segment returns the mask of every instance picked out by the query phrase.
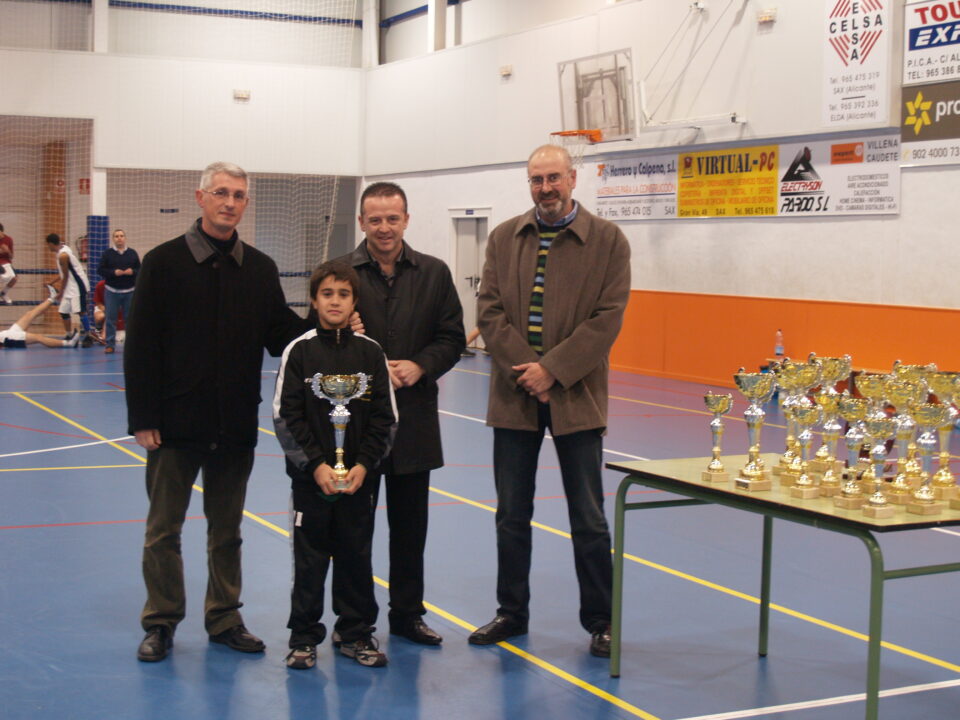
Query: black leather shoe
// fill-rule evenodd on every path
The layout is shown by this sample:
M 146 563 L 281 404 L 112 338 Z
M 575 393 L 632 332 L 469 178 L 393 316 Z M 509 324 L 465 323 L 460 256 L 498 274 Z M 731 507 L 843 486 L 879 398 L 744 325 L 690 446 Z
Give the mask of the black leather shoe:
M 496 644 L 511 637 L 527 634 L 527 626 L 503 615 L 498 614 L 492 621 L 474 631 L 468 638 L 469 644 L 482 645 Z
M 611 651 L 611 642 L 610 625 L 606 625 L 599 629 L 594 631 L 591 635 L 590 650 L 591 655 L 604 658 L 609 658 Z
M 157 662 L 163 660 L 167 655 L 173 644 L 172 632 L 166 626 L 153 626 L 148 629 L 144 638 L 141 642 L 138 648 L 137 655 L 138 660 L 145 662 Z
M 443 640 L 441 636 L 427 625 L 419 616 L 412 620 L 405 622 L 391 625 L 390 633 L 393 635 L 401 636 L 415 643 L 432 646 L 437 646 L 441 644 Z
M 251 653 L 259 653 L 265 651 L 265 644 L 258 638 L 252 634 L 242 625 L 238 625 L 218 634 L 209 636 L 210 642 L 226 645 L 232 649 L 242 652 Z

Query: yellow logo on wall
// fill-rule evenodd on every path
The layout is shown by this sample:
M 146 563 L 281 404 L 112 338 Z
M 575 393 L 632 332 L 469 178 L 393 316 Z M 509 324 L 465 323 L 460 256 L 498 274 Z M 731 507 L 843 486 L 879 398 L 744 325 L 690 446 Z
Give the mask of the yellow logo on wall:
M 922 91 L 918 91 L 916 97 L 913 101 L 907 101 L 906 106 L 908 114 L 904 122 L 904 126 L 913 126 L 914 134 L 918 136 L 924 126 L 932 125 L 932 122 L 927 111 L 932 107 L 932 101 L 924 101 Z

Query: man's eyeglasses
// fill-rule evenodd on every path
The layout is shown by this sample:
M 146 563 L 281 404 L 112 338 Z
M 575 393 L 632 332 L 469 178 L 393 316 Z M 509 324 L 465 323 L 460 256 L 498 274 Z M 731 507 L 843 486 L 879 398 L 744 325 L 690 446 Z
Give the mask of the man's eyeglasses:
M 528 183 L 533 187 L 541 187 L 545 184 L 552 186 L 558 184 L 565 174 L 566 173 L 551 173 L 545 177 L 537 175 L 528 178 Z
M 205 190 L 200 190 L 203 192 L 214 196 L 217 200 L 224 201 L 231 197 L 238 203 L 243 203 L 251 198 L 243 191 L 239 191 L 231 192 L 225 189 L 221 188 L 213 191 Z

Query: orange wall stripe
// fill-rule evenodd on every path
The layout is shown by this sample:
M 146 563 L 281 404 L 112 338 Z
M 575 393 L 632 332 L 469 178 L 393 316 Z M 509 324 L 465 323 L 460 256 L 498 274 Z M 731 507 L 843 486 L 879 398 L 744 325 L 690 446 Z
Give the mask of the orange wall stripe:
M 852 354 L 854 367 L 888 370 L 896 359 L 909 364 L 936 363 L 941 370 L 960 370 L 960 310 L 939 308 L 633 290 L 626 310 L 623 328 L 611 352 L 611 365 L 614 369 L 723 386 L 732 386 L 732 374 L 742 366 L 754 371 L 773 355 L 775 331 L 782 328 L 787 356 L 804 360 L 811 350 L 822 356 Z

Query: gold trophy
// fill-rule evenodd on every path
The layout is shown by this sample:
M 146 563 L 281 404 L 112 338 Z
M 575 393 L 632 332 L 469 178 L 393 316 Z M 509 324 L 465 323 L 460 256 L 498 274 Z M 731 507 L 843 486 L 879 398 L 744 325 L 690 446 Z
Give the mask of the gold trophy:
M 839 495 L 834 494 L 834 503 L 837 508 L 854 509 L 861 507 L 864 501 L 861 486 L 858 481 L 859 457 L 865 434 L 863 427 L 868 408 L 866 400 L 852 397 L 846 392 L 841 398 L 839 404 L 839 414 L 850 425 L 845 437 L 848 456 L 848 465 L 846 478 L 843 483 Z
M 810 451 L 813 437 L 812 427 L 820 422 L 822 418 L 822 409 L 817 405 L 796 405 L 792 410 L 799 432 L 797 437 L 801 452 L 801 470 L 790 490 L 791 497 L 806 499 L 814 498 L 819 496 L 819 487 L 815 484 L 813 476 L 808 473 Z
M 834 386 L 839 382 L 850 377 L 852 361 L 850 354 L 839 357 L 818 357 L 811 352 L 807 362 L 819 364 L 821 368 L 821 390 L 815 395 L 814 400 L 823 410 L 823 442 L 816 452 L 814 459 L 810 463 L 811 472 L 821 473 L 828 482 L 828 486 L 832 484 L 834 475 L 842 471 L 842 463 L 836 459 L 836 447 L 842 428 L 837 420 L 840 395 Z M 824 484 L 821 480 L 821 491 Z
M 329 401 L 334 406 L 329 415 L 335 431 L 336 453 L 336 462 L 333 468 L 336 478 L 333 484 L 336 489 L 343 489 L 347 487 L 346 477 L 349 471 L 343 463 L 344 451 L 345 431 L 350 418 L 350 413 L 346 406 L 351 400 L 361 396 L 367 391 L 369 376 L 365 373 L 325 375 L 317 373 L 304 381 L 310 384 L 315 397 Z
M 893 365 L 892 373 L 896 378 L 905 379 L 917 382 L 927 383 L 931 374 L 935 373 L 939 370 L 936 365 L 932 363 L 925 365 L 904 365 L 898 358 Z
M 855 376 L 855 388 L 868 400 L 867 419 L 874 417 L 886 417 L 886 396 L 887 384 L 892 376 L 888 374 L 863 372 Z M 873 482 L 874 471 L 872 466 L 867 459 L 861 478 L 864 488 Z M 869 446 L 865 445 L 864 449 L 869 452 Z
M 837 393 L 830 394 L 822 392 L 815 395 L 815 401 L 822 411 L 824 419 L 822 430 L 823 444 L 817 452 L 818 457 L 825 447 L 826 451 L 822 460 L 815 459 L 810 462 L 810 470 L 816 472 L 820 468 L 822 473 L 820 481 L 820 495 L 829 497 L 834 495 L 838 492 L 842 481 L 843 461 L 837 459 L 836 454 L 839 437 L 842 431 L 842 427 L 838 420 L 841 395 Z
M 890 502 L 902 505 L 909 501 L 913 487 L 920 482 L 920 464 L 916 457 L 917 449 L 914 441 L 916 434 L 916 424 L 911 415 L 911 409 L 926 399 L 927 395 L 926 385 L 916 380 L 900 379 L 892 376 L 887 385 L 887 397 L 898 413 L 893 417 L 896 427 L 895 437 L 898 454 L 897 461 L 897 474 L 887 490 L 887 495 Z
M 787 358 L 770 368 L 777 377 L 778 384 L 787 391 L 782 405 L 787 422 L 786 448 L 778 464 L 779 472 L 775 467 L 775 473 L 780 475 L 781 486 L 788 486 L 795 482 L 801 471 L 802 460 L 797 436 L 799 432 L 795 415 L 792 411 L 795 407 L 812 405 L 812 401 L 807 397 L 807 393 L 821 382 L 821 366 L 815 363 L 797 363 Z
M 914 514 L 927 515 L 940 514 L 943 504 L 936 501 L 936 495 L 931 485 L 932 456 L 937 440 L 935 432 L 945 421 L 949 414 L 947 406 L 933 403 L 920 403 L 912 410 L 912 414 L 920 430 L 917 446 L 921 456 L 922 466 L 922 483 L 913 493 L 912 501 L 907 504 L 907 511 Z
M 884 464 L 887 452 L 886 443 L 889 438 L 893 437 L 897 429 L 897 423 L 892 417 L 872 417 L 865 420 L 865 430 L 871 441 L 870 457 L 874 467 L 874 473 L 873 492 L 869 497 L 863 507 L 864 515 L 874 518 L 884 518 L 891 517 L 895 511 L 894 506 L 890 504 L 883 491 L 883 474 Z
M 769 400 L 776 386 L 775 377 L 770 373 L 747 373 L 742 369 L 733 376 L 739 391 L 751 402 L 744 414 L 748 430 L 749 443 L 748 460 L 735 481 L 735 485 L 738 489 L 754 492 L 770 490 L 772 486 L 769 472 L 760 456 L 760 439 L 765 413 L 761 405 Z
M 952 500 L 958 496 L 958 491 L 955 478 L 950 468 L 950 440 L 953 428 L 959 413 L 953 406 L 959 387 L 960 373 L 954 372 L 934 372 L 927 377 L 930 390 L 936 395 L 938 400 L 948 408 L 948 417 L 946 422 L 938 428 L 940 451 L 938 459 L 938 470 L 935 474 L 931 483 L 938 498 Z
M 730 411 L 732 404 L 732 394 L 715 395 L 709 390 L 704 397 L 706 407 L 714 416 L 710 424 L 713 445 L 712 450 L 712 459 L 707 468 L 701 475 L 701 479 L 705 482 L 726 482 L 729 478 L 729 473 L 725 469 L 720 459 L 722 437 L 724 432 L 722 416 Z

